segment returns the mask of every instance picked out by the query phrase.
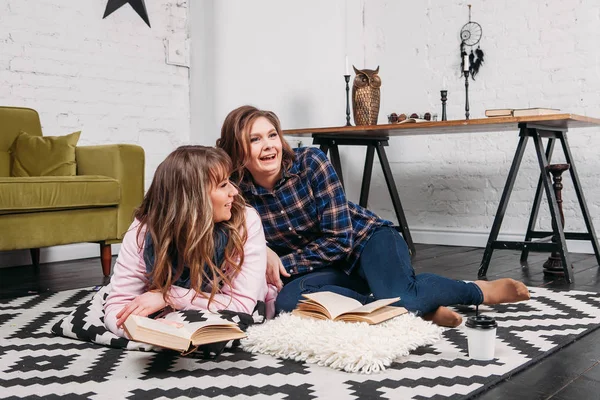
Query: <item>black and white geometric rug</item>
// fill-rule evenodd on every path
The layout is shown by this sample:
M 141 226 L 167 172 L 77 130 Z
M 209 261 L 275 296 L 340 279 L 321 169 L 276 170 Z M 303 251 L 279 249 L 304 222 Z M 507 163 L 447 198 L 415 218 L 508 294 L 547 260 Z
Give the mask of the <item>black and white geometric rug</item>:
M 90 299 L 95 292 L 87 289 L 32 296 L 0 301 L 0 399 L 7 399 L 51 397 L 107 399 L 193 398 L 198 399 L 232 398 L 241 399 L 422 399 L 435 398 L 465 399 L 480 392 L 600 326 L 600 294 L 579 291 L 557 292 L 542 288 L 531 288 L 532 299 L 528 302 L 490 307 L 480 307 L 480 311 L 495 317 L 499 324 L 495 359 L 491 361 L 473 361 L 468 358 L 466 337 L 463 328 L 445 330 L 443 339 L 434 345 L 420 348 L 404 359 L 378 374 L 367 375 L 342 372 L 328 368 L 239 351 L 225 352 L 215 360 L 204 360 L 171 352 L 144 352 L 115 349 L 53 335 L 50 331 L 52 325 L 82 303 Z M 474 309 L 467 308 L 458 310 L 466 315 L 472 314 Z

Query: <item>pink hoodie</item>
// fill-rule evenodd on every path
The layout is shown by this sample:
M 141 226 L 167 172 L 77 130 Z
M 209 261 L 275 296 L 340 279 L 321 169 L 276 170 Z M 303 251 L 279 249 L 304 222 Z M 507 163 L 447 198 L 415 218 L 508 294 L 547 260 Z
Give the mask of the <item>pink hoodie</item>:
M 246 206 L 246 224 L 248 235 L 244 248 L 244 261 L 240 272 L 230 285 L 224 285 L 220 292 L 216 294 L 210 306 L 210 312 L 224 309 L 252 314 L 257 301 L 264 301 L 267 306 L 267 318 L 272 318 L 274 314 L 274 304 L 278 289 L 266 283 L 266 244 L 261 221 L 257 212 L 252 208 Z M 108 329 L 121 337 L 125 337 L 124 329 L 116 327 L 116 316 L 123 307 L 147 290 L 148 280 L 145 275 L 146 271 L 145 263 L 143 259 L 143 248 L 140 244 L 144 244 L 145 232 L 145 227 L 141 230 L 138 243 L 137 236 L 139 221 L 135 220 L 125 234 L 114 269 L 113 275 L 111 279 L 111 289 L 105 305 L 105 324 Z M 188 289 L 172 285 L 168 293 L 172 302 L 177 310 L 188 310 L 193 309 L 208 310 L 208 300 L 200 296 L 195 296 L 196 292 L 192 289 Z

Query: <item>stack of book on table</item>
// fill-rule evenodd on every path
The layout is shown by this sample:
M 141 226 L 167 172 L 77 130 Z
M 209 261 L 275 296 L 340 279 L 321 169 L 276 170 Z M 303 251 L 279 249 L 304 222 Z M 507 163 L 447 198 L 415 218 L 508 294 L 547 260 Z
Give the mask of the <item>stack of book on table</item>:
M 560 113 L 560 109 L 544 108 L 532 108 L 512 109 L 506 108 L 504 109 L 490 109 L 485 111 L 486 117 L 515 117 L 532 116 L 536 116 L 556 114 Z

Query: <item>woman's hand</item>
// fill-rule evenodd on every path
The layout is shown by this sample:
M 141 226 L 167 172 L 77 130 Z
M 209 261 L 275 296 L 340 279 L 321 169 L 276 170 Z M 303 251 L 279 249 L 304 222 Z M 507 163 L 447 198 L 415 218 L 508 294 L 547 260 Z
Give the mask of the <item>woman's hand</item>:
M 116 316 L 117 320 L 117 327 L 121 327 L 129 315 L 134 315 L 147 316 L 163 309 L 167 306 L 162 293 L 155 291 L 150 291 L 138 296 L 124 307 Z
M 267 283 L 271 284 L 277 287 L 279 292 L 283 287 L 283 283 L 281 279 L 281 275 L 288 277 L 292 276 L 286 271 L 278 255 L 274 251 L 267 247 L 267 269 L 266 273 Z

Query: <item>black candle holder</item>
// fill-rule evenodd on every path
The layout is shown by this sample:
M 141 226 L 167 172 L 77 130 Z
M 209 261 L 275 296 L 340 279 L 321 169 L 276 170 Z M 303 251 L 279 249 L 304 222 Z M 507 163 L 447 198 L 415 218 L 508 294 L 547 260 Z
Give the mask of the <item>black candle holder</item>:
M 448 91 L 446 90 L 441 90 L 440 93 L 441 93 L 442 109 L 441 117 L 441 121 L 447 121 L 446 107 L 447 95 Z
M 466 120 L 469 120 L 469 114 L 470 116 L 469 109 L 469 99 L 468 94 L 469 82 L 468 77 L 469 79 L 469 71 L 463 71 L 463 72 L 465 79 L 465 114 Z
M 350 121 L 350 113 L 349 92 L 349 83 L 351 75 L 344 75 L 344 77 L 346 84 L 346 126 L 352 126 L 352 125 Z

